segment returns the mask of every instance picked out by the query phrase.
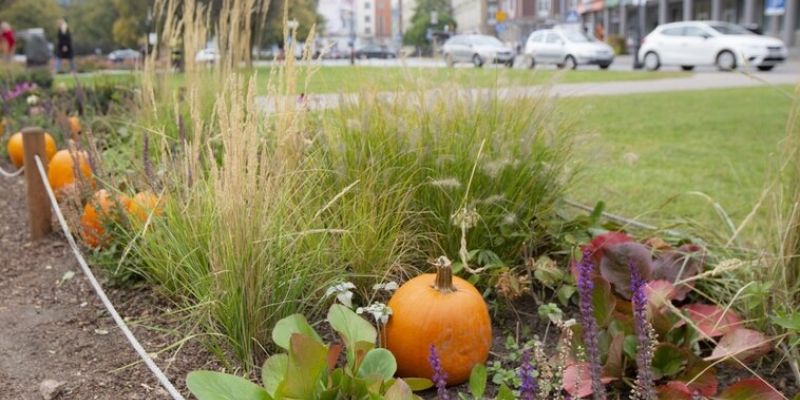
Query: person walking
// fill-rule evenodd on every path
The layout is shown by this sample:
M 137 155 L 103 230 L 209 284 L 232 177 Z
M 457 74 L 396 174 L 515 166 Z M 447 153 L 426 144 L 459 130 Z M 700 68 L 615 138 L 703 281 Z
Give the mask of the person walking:
M 0 43 L 0 47 L 2 47 L 2 53 L 3 57 L 6 61 L 10 61 L 13 57 L 15 51 L 15 47 L 16 41 L 14 32 L 11 25 L 4 21 L 0 23 L 0 33 L 1 37 Z
M 69 61 L 70 71 L 75 73 L 76 69 L 74 58 L 71 35 L 68 25 L 65 19 L 61 18 L 58 22 L 59 26 L 58 28 L 55 67 L 55 72 L 60 74 L 62 61 L 66 59 Z

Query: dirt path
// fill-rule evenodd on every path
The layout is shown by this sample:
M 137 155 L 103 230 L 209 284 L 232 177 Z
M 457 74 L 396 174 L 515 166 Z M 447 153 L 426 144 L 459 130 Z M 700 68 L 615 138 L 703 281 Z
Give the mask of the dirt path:
M 57 233 L 35 244 L 29 243 L 27 236 L 27 211 L 24 204 L 24 180 L 0 178 L 0 399 L 18 400 L 41 399 L 40 384 L 47 379 L 65 383 L 56 399 L 165 399 L 169 397 L 142 363 L 124 368 L 138 361 L 138 357 L 105 311 L 79 268 L 62 236 Z M 134 322 L 132 329 L 145 348 L 152 352 L 176 342 L 179 338 L 168 333 L 158 332 L 143 326 L 169 326 L 172 322 L 165 320 L 166 306 L 147 290 L 127 288 L 123 290 L 110 290 L 109 295 L 123 317 Z M 186 371 L 202 366 L 202 360 L 212 359 L 197 345 L 192 342 L 175 353 L 165 352 L 157 355 L 156 361 L 176 385 L 183 389 Z M 62 279 L 70 273 L 75 273 L 71 279 Z

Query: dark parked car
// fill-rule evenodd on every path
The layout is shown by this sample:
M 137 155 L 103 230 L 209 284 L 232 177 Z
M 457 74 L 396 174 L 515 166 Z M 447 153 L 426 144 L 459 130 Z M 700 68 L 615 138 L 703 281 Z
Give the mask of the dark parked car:
M 386 59 L 396 58 L 397 54 L 391 49 L 387 46 L 375 45 L 368 45 L 359 49 L 355 53 L 355 57 L 361 59 L 377 58 Z

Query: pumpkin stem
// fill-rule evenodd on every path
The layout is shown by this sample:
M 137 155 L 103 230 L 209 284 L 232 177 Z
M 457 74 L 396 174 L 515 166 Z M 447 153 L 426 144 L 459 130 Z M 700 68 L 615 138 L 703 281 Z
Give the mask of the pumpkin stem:
M 441 293 L 449 293 L 457 291 L 453 284 L 452 263 L 446 256 L 441 256 L 432 264 L 437 268 L 436 277 L 436 281 L 434 287 L 437 290 Z

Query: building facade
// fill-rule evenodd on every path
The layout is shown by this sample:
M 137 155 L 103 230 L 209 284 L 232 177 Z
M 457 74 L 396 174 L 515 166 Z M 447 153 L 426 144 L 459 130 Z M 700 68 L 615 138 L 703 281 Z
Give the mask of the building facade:
M 581 16 L 588 29 L 602 23 L 608 35 L 617 35 L 625 37 L 635 37 L 638 26 L 638 7 L 645 7 L 645 34 L 660 24 L 688 20 L 715 20 L 760 27 L 763 33 L 781 38 L 789 45 L 796 44 L 799 33 L 797 22 L 800 17 L 800 11 L 797 6 L 798 0 L 785 0 L 785 15 L 777 16 L 765 15 L 765 7 L 764 0 L 641 0 L 582 0 L 576 7 Z
M 383 42 L 389 42 L 392 38 L 392 4 L 391 0 L 374 0 L 375 6 L 375 36 L 378 41 Z

